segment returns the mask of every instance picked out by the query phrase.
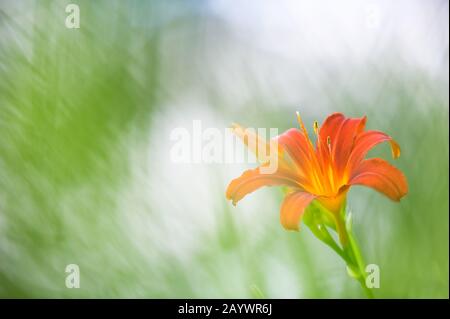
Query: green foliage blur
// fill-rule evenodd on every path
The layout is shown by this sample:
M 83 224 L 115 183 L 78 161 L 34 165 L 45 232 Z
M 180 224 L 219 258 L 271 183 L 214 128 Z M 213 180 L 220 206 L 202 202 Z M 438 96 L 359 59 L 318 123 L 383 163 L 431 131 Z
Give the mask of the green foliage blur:
M 225 165 L 196 164 L 191 167 L 198 175 L 178 171 L 179 166 L 170 163 L 168 152 L 170 128 L 198 119 L 217 123 L 221 129 L 236 121 L 251 127 L 278 127 L 280 132 L 296 125 L 295 111 L 301 109 L 305 123 L 320 122 L 331 112 L 340 111 L 349 116 L 368 115 L 368 128 L 382 130 L 393 136 L 402 148 L 402 156 L 394 163 L 408 178 L 410 192 L 398 205 L 370 189 L 352 188 L 348 201 L 354 222 L 354 229 L 367 263 L 379 264 L 381 271 L 381 287 L 373 292 L 377 298 L 448 298 L 449 278 L 449 230 L 448 13 L 437 20 L 447 31 L 446 47 L 440 52 L 442 69 L 432 73 L 403 61 L 394 53 L 381 60 L 371 55 L 359 65 L 350 57 L 340 60 L 339 67 L 327 60 L 312 66 L 296 60 L 291 69 L 287 60 L 247 42 L 235 34 L 227 21 L 215 13 L 208 12 L 209 1 L 71 1 L 80 5 L 81 25 L 80 29 L 67 29 L 64 24 L 68 1 L 2 1 L 0 10 L 0 297 L 123 298 L 365 298 L 359 286 L 348 277 L 343 262 L 302 225 L 300 233 L 284 231 L 279 223 L 278 210 L 283 194 L 273 187 L 251 195 L 235 208 L 224 197 L 227 183 L 249 165 L 241 165 L 231 173 Z M 74 263 L 80 266 L 80 289 L 68 289 L 65 285 L 65 266 Z M 390 159 L 389 147 L 383 144 L 369 155 Z M 279 69 L 300 75 L 293 81 L 282 82 L 284 74 Z M 264 57 L 263 62 L 252 62 L 254 56 Z M 440 1 L 429 10 L 440 10 Z

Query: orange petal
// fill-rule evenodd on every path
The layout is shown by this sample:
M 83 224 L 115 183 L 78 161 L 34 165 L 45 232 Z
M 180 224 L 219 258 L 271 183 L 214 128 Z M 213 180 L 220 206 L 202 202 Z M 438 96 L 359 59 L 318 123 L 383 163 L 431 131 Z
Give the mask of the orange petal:
M 339 214 L 346 199 L 347 193 L 350 187 L 349 185 L 344 185 L 339 188 L 339 189 L 336 195 L 330 196 L 319 196 L 317 199 L 323 206 L 331 212 L 337 214 Z
M 280 216 L 280 220 L 283 227 L 288 230 L 292 230 L 299 231 L 299 223 L 302 216 L 306 208 L 316 196 L 312 194 L 304 192 L 294 192 L 286 196 L 281 206 Z
M 267 186 L 284 185 L 296 188 L 300 187 L 297 176 L 288 171 L 279 169 L 275 174 L 264 174 L 260 172 L 260 167 L 245 171 L 241 176 L 231 181 L 227 189 L 226 194 L 227 199 L 232 200 L 233 205 L 234 205 L 245 196 L 263 186 Z
M 331 141 L 335 141 L 336 134 L 337 134 L 340 127 L 345 119 L 345 116 L 341 113 L 333 113 L 327 117 L 321 126 L 319 130 L 319 135 L 321 142 L 323 145 L 327 145 L 327 139 L 329 138 Z
M 400 148 L 398 144 L 388 135 L 379 131 L 372 130 L 363 132 L 357 136 L 354 147 L 349 158 L 348 162 L 347 167 L 350 171 L 358 165 L 365 157 L 370 150 L 377 145 L 383 142 L 389 141 L 390 142 L 393 158 L 398 158 L 400 155 Z
M 257 134 L 256 130 L 244 128 L 238 124 L 232 124 L 232 129 L 233 133 L 237 135 L 244 143 L 256 156 L 258 160 L 261 164 L 268 162 L 268 158 L 270 154 L 271 149 L 278 151 L 278 145 L 271 140 L 266 142 L 266 139 L 258 134 Z
M 354 171 L 348 184 L 351 185 L 361 185 L 370 187 L 382 193 L 394 201 L 398 201 L 408 193 L 408 186 L 406 178 L 401 171 L 384 160 L 377 158 L 365 160 L 364 159 Z
M 329 145 L 332 141 L 336 141 L 336 135 L 339 131 L 342 124 L 345 120 L 345 116 L 341 113 L 333 113 L 326 118 L 319 130 L 318 138 L 318 142 L 316 146 L 317 152 L 322 162 L 323 167 L 327 167 L 329 162 L 331 161 L 331 155 L 329 151 Z
M 307 138 L 298 129 L 292 128 L 280 135 L 277 139 L 279 145 L 282 150 L 286 151 L 297 166 L 300 170 L 304 172 L 311 169 L 310 156 L 311 156 Z
M 331 143 L 333 158 L 336 170 L 338 174 L 342 174 L 347 164 L 350 155 L 353 148 L 356 136 L 364 130 L 365 125 L 366 121 L 366 116 L 361 118 L 346 118 L 342 123 L 335 137 L 334 142 L 331 138 Z

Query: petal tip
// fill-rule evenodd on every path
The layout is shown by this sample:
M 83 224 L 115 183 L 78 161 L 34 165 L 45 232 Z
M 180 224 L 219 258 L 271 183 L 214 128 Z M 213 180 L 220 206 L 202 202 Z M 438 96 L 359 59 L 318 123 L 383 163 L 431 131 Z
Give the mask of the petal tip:
M 298 232 L 300 231 L 300 227 L 297 225 L 299 224 L 295 225 L 287 225 L 283 223 L 282 224 L 283 228 L 288 231 L 293 231 Z
M 399 158 L 401 154 L 401 150 L 399 145 L 396 141 L 392 139 L 390 142 L 392 155 L 393 159 L 397 159 Z

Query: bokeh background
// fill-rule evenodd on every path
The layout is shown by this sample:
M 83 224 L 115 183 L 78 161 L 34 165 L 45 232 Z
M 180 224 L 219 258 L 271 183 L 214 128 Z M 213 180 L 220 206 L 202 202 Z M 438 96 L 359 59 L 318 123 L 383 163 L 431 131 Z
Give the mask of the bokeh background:
M 331 250 L 316 239 L 305 226 L 300 233 L 283 231 L 278 219 L 282 193 L 274 188 L 261 189 L 233 207 L 223 196 L 228 182 L 253 164 L 174 163 L 170 157 L 170 134 L 175 127 L 191 129 L 193 120 L 201 120 L 203 127 L 227 128 L 232 121 L 246 126 L 285 129 L 296 126 L 295 111 L 300 110 L 306 123 L 320 122 L 331 112 L 340 111 L 349 116 L 368 116 L 368 127 L 379 129 L 393 136 L 402 147 L 402 156 L 394 162 L 408 177 L 411 193 L 398 205 L 371 190 L 356 187 L 350 192 L 349 207 L 366 262 L 380 265 L 382 286 L 374 292 L 378 298 L 448 298 L 449 284 L 449 170 L 449 1 L 268 1 L 137 1 L 70 1 L 80 6 L 81 28 L 65 28 L 67 1 L 0 1 L 0 7 L 0 297 L 204 298 L 364 298 L 358 283 L 347 276 L 344 264 Z M 80 289 L 65 288 L 66 264 L 79 264 L 81 277 Z M 381 145 L 372 154 L 390 158 L 388 145 Z

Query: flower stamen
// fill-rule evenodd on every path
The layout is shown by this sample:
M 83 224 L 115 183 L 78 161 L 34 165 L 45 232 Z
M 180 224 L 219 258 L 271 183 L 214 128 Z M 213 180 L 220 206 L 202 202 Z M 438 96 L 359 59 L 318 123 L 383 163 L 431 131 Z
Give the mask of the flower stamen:
M 317 121 L 314 121 L 313 125 L 314 131 L 316 135 L 317 137 L 318 135 L 319 129 L 319 125 Z
M 299 112 L 297 110 L 296 114 L 297 116 L 297 120 L 302 131 L 305 136 L 309 142 L 310 143 L 311 143 L 308 133 L 305 127 Z

